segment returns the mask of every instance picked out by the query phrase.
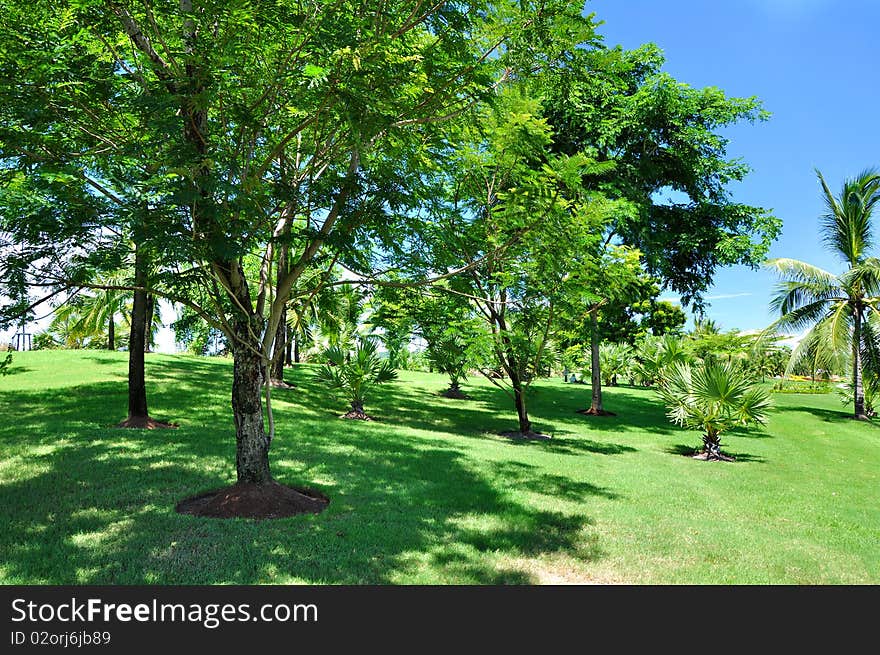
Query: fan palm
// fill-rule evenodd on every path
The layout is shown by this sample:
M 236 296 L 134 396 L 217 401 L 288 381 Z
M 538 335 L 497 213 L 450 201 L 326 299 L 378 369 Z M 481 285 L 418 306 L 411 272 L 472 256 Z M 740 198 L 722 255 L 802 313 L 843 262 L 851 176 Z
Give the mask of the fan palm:
M 730 363 L 702 363 L 694 366 L 678 363 L 667 370 L 658 391 L 667 405 L 670 420 L 689 429 L 703 430 L 703 457 L 707 460 L 732 461 L 733 458 L 721 452 L 721 434 L 737 427 L 764 422 L 770 403 L 769 391 L 761 385 L 752 382 L 748 373 L 742 368 Z
M 633 359 L 633 351 L 632 347 L 624 343 L 605 343 L 600 346 L 599 355 L 600 364 L 603 380 L 603 384 L 607 386 L 616 386 L 618 377 L 623 375 L 629 368 Z
M 317 373 L 317 379 L 331 388 L 340 390 L 345 393 L 352 409 L 342 417 L 366 420 L 370 418 L 364 411 L 364 403 L 367 395 L 374 386 L 394 380 L 397 376 L 389 360 L 378 357 L 378 343 L 374 339 L 365 338 L 358 341 L 357 348 L 353 354 L 346 348 L 332 346 L 326 350 L 325 355 L 329 363 L 322 366 Z
M 636 360 L 635 371 L 641 380 L 643 384 L 652 385 L 662 379 L 666 370 L 675 365 L 689 363 L 693 358 L 686 348 L 683 339 L 673 335 L 665 335 L 661 337 L 647 336 L 639 343 L 635 358 Z
M 847 266 L 846 271 L 838 275 L 798 260 L 784 258 L 768 260 L 767 265 L 783 278 L 771 302 L 771 308 L 782 315 L 769 329 L 800 331 L 810 327 L 809 332 L 792 354 L 789 370 L 807 355 L 813 356 L 820 367 L 831 370 L 851 358 L 854 413 L 854 418 L 866 419 L 863 381 L 863 355 L 870 357 L 873 370 L 873 355 L 877 350 L 868 320 L 880 312 L 880 261 L 868 254 L 874 242 L 870 219 L 875 207 L 880 200 L 880 173 L 869 169 L 856 177 L 845 181 L 839 197 L 835 197 L 821 173 L 817 171 L 827 209 L 820 220 L 825 245 L 840 257 Z

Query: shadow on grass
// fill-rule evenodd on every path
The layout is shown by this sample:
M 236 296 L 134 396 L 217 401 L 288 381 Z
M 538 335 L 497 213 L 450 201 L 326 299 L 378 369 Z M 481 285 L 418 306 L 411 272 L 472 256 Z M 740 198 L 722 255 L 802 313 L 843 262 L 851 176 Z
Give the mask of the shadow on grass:
M 332 499 L 325 513 L 268 521 L 204 519 L 176 514 L 173 507 L 180 499 L 231 483 L 234 472 L 234 432 L 229 408 L 229 363 L 183 359 L 148 361 L 148 393 L 152 413 L 181 421 L 178 431 L 113 430 L 103 427 L 125 409 L 126 384 L 107 382 L 34 392 L 5 391 L 0 399 L 0 410 L 17 420 L 0 427 L 4 472 L 0 489 L 0 549 L 4 554 L 0 572 L 5 583 L 90 584 L 189 584 L 299 582 L 355 584 L 422 580 L 435 583 L 491 584 L 536 582 L 531 574 L 504 563 L 510 559 L 560 553 L 583 562 L 603 557 L 589 517 L 539 509 L 518 503 L 508 490 L 520 484 L 567 499 L 616 498 L 610 490 L 524 467 L 477 471 L 458 448 L 445 446 L 441 439 L 417 438 L 401 429 L 364 431 L 323 415 L 327 394 L 317 387 L 278 392 L 277 435 L 272 451 L 273 471 L 279 482 L 316 487 Z M 383 399 L 384 407 L 402 406 L 415 424 L 426 423 L 431 410 L 401 396 Z M 493 413 L 477 407 L 474 414 L 455 414 L 450 423 L 458 426 Z M 386 408 L 390 422 L 401 416 Z
M 13 376 L 17 374 L 32 372 L 33 369 L 29 367 L 20 365 L 15 365 L 14 363 L 6 370 L 5 375 Z
M 747 463 L 766 463 L 766 459 L 760 456 L 751 455 L 747 453 L 740 453 L 731 451 L 722 445 L 722 452 L 736 459 L 734 463 L 740 462 Z M 663 450 L 670 454 L 688 457 L 692 457 L 701 451 L 701 447 L 682 444 L 678 444 Z M 709 463 L 700 461 L 700 463 Z
M 778 412 L 805 412 L 817 417 L 826 422 L 834 422 L 839 423 L 843 421 L 851 421 L 854 423 L 873 426 L 875 428 L 880 427 L 880 422 L 876 419 L 872 421 L 858 421 L 854 418 L 852 408 L 848 409 L 843 407 L 839 410 L 835 410 L 805 406 L 781 406 L 776 408 Z

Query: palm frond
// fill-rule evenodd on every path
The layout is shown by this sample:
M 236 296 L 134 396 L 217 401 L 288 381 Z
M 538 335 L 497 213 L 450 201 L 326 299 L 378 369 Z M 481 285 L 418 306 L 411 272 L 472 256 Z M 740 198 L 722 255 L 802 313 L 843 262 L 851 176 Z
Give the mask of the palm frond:
M 821 219 L 823 239 L 828 247 L 839 255 L 852 266 L 861 261 L 873 245 L 873 235 L 871 225 L 871 215 L 877 203 L 880 180 L 876 171 L 867 169 L 854 178 L 845 180 L 839 197 L 835 197 L 820 170 L 816 172 L 822 188 L 826 210 Z
M 820 285 L 825 284 L 832 285 L 837 283 L 837 278 L 834 274 L 823 269 L 799 260 L 788 258 L 776 258 L 769 259 L 764 262 L 765 267 L 775 272 L 781 277 L 810 284 Z
M 778 283 L 771 298 L 770 305 L 770 310 L 785 315 L 805 305 L 821 301 L 826 301 L 844 298 L 846 297 L 845 291 L 837 285 L 818 284 L 792 280 Z
M 786 332 L 790 331 L 799 332 L 814 325 L 819 321 L 826 317 L 832 310 L 826 300 L 819 300 L 814 302 L 789 311 L 774 322 L 768 329 Z

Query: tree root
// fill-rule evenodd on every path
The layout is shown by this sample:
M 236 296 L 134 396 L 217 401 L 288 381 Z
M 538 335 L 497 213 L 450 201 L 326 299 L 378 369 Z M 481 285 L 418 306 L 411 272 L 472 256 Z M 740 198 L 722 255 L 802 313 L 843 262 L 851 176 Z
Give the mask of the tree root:
M 618 415 L 610 411 L 602 410 L 597 410 L 591 407 L 587 409 L 576 410 L 576 413 L 587 416 L 616 416 Z
M 174 429 L 178 427 L 178 424 L 167 422 L 159 421 L 148 416 L 129 416 L 128 418 L 113 427 L 120 428 L 147 429 Z

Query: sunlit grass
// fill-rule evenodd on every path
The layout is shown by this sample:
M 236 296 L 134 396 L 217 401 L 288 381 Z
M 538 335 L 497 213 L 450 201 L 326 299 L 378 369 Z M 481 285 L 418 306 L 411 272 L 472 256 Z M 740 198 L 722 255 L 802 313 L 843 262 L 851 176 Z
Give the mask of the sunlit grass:
M 552 442 L 510 442 L 496 433 L 514 427 L 515 413 L 503 392 L 482 381 L 470 381 L 470 402 L 439 397 L 446 381 L 440 376 L 405 372 L 366 404 L 378 422 L 340 421 L 346 404 L 314 383 L 309 365 L 287 373 L 297 389 L 273 391 L 277 435 L 272 450 L 273 474 L 284 483 L 314 486 L 331 497 L 324 514 L 269 521 L 199 519 L 174 513 L 177 500 L 234 482 L 234 435 L 229 407 L 231 361 L 180 356 L 147 356 L 150 414 L 181 425 L 174 431 L 122 431 L 111 427 L 126 414 L 126 354 L 93 351 L 15 353 L 13 374 L 0 380 L 0 507 L 0 582 L 29 584 L 398 583 L 873 583 L 880 582 L 880 512 L 876 500 L 880 459 L 880 426 L 851 421 L 836 395 L 779 394 L 766 430 L 723 437 L 724 448 L 739 459 L 731 464 L 698 462 L 680 454 L 698 446 L 700 436 L 671 426 L 652 390 L 620 387 L 606 390 L 606 404 L 618 417 L 587 418 L 573 412 L 589 403 L 588 387 L 552 381 L 537 382 L 530 404 L 535 427 L 554 436 Z

